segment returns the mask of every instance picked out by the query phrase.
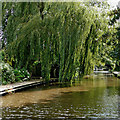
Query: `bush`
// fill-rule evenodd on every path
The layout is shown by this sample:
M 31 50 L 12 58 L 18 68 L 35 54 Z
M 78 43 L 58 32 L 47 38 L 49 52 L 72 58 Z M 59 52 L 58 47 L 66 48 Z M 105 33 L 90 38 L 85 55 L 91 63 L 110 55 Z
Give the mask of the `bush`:
M 15 78 L 16 83 L 17 81 L 21 81 L 28 80 L 30 78 L 30 74 L 26 69 L 22 68 L 23 69 L 16 69 L 14 70 Z
M 2 77 L 1 80 L 2 78 L 2 83 L 0 84 L 5 84 L 3 85 L 16 82 L 28 80 L 30 77 L 30 76 L 29 72 L 25 69 L 24 68 L 22 69 L 13 69 L 9 64 L 2 61 L 0 64 L 0 76 Z
M 2 61 L 0 64 L 0 69 L 1 73 L 0 71 L 0 76 L 2 76 L 2 84 L 6 84 L 15 82 L 15 76 L 13 70 L 13 69 L 9 64 Z

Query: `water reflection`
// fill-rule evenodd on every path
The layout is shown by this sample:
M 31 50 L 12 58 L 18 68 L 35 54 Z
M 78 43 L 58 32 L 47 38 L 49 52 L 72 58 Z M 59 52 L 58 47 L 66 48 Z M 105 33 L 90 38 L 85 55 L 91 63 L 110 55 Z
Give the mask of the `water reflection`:
M 98 117 L 103 118 L 117 118 L 118 116 L 119 109 L 118 108 L 118 104 L 119 90 L 120 80 L 114 77 L 107 76 L 101 75 L 93 75 L 91 78 L 87 79 L 83 79 L 72 84 L 72 87 L 63 87 L 55 85 L 56 86 L 46 87 L 42 87 L 34 88 L 24 91 L 2 97 L 3 101 L 3 117 L 10 118 L 14 117 L 19 118 L 71 118 L 94 118 Z

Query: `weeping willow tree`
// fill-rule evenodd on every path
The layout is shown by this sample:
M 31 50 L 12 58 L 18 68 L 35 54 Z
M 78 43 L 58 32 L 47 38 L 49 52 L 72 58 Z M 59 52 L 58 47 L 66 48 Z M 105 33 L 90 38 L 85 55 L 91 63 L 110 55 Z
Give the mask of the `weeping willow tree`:
M 41 3 L 36 3 L 38 2 L 34 3 L 26 2 L 16 3 L 9 2 L 5 3 L 2 3 L 2 25 L 4 33 L 4 37 L 3 35 L 4 41 L 2 46 L 4 47 L 4 43 L 5 44 L 4 42 L 8 42 L 7 43 L 7 44 L 11 43 L 16 38 L 17 34 L 13 34 L 17 31 L 19 31 L 19 27 L 23 26 L 25 24 L 37 13 L 42 14 L 40 13 L 42 6 L 41 8 Z
M 101 37 L 107 29 L 107 25 L 108 21 L 105 14 L 99 10 L 95 8 L 89 7 L 81 3 L 63 3 L 57 2 L 59 3 L 8 3 L 2 6 L 6 8 L 10 8 L 7 11 L 8 15 L 3 15 L 4 28 L 4 39 L 3 41 L 7 40 L 5 48 L 8 55 L 9 60 L 14 59 L 16 66 L 23 67 L 27 69 L 32 73 L 32 67 L 35 61 L 39 61 L 40 65 L 41 72 L 41 76 L 49 83 L 50 77 L 53 77 L 51 73 L 58 74 L 59 80 L 61 82 L 73 80 L 75 77 L 77 72 L 79 77 L 86 74 L 90 74 L 93 70 L 95 61 L 94 59 L 97 54 L 99 45 L 101 42 Z M 7 23 L 4 22 L 7 18 Z

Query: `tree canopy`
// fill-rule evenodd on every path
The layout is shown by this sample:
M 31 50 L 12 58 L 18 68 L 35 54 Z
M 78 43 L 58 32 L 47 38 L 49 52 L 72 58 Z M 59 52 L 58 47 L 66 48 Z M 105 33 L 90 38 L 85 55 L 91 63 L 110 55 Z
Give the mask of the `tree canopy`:
M 41 76 L 48 82 L 50 79 L 50 77 L 59 77 L 59 81 L 62 82 L 67 80 L 69 81 L 75 78 L 77 73 L 78 78 L 83 75 L 89 74 L 94 70 L 94 66 L 97 62 L 97 59 L 95 59 L 102 50 L 103 42 L 103 38 L 109 31 L 109 27 L 108 9 L 102 6 L 105 5 L 100 6 L 90 5 L 78 2 L 79 3 L 61 2 L 45 2 L 36 3 L 28 2 L 24 2 L 22 3 L 3 3 L 2 7 L 3 11 L 2 20 L 3 27 L 2 28 L 4 33 L 3 38 L 2 44 L 6 51 L 8 61 L 10 61 L 15 64 L 10 64 L 14 67 L 18 67 L 22 68 L 24 67 L 32 73 L 33 67 L 34 65 L 39 63 Z

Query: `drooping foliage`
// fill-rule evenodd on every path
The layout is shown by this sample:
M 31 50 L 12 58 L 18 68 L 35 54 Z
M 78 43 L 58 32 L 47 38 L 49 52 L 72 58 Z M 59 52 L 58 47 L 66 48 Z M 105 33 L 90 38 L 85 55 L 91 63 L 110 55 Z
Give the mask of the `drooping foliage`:
M 97 8 L 88 7 L 82 3 L 44 3 L 4 3 L 3 6 L 4 11 L 3 16 L 3 29 L 4 33 L 3 42 L 3 46 L 5 46 L 7 55 L 9 60 L 14 59 L 14 63 L 13 67 L 19 66 L 20 68 L 24 67 L 32 73 L 33 67 L 35 63 L 39 62 L 41 76 L 48 82 L 49 82 L 50 77 L 59 77 L 59 81 L 61 82 L 74 79 L 77 71 L 78 77 L 85 74 L 90 74 L 94 67 L 95 62 L 94 58 L 96 57 L 101 40 L 102 35 L 107 31 L 108 27 L 108 19 L 106 19 L 107 15 L 102 10 L 102 12 Z
M 38 7 L 42 4 L 40 3 L 33 3 L 35 4 L 28 2 L 23 2 L 19 3 L 3 3 L 2 6 L 2 11 L 3 9 L 2 14 L 3 12 L 2 19 L 2 25 L 4 33 L 4 40 L 7 40 L 3 42 L 8 42 L 7 43 L 8 44 L 14 40 L 15 38 L 16 40 L 17 34 L 17 30 L 18 32 L 20 28 L 24 25 L 37 13 L 38 13 L 40 8 Z M 5 43 L 3 43 L 3 48 L 4 46 Z
M 112 51 L 113 55 L 113 56 L 116 60 L 116 70 L 120 71 L 120 22 L 119 20 L 118 25 L 116 28 L 117 32 L 117 38 L 116 36 L 117 41 L 115 45 L 115 48 L 113 53 Z M 115 24 L 119 19 L 120 21 L 120 7 L 118 7 L 118 8 L 112 11 L 112 15 L 114 16 L 112 20 L 111 21 L 112 24 Z
M 109 28 L 108 33 L 107 31 L 105 35 L 104 33 L 102 45 L 102 50 L 100 54 L 104 57 L 102 57 L 104 62 L 111 68 L 114 70 L 115 70 L 119 71 L 120 69 L 120 28 L 118 20 L 120 17 L 120 8 L 116 8 L 118 9 L 115 9 L 111 11 L 110 10 L 109 17 L 111 17 L 111 20 L 109 22 Z

